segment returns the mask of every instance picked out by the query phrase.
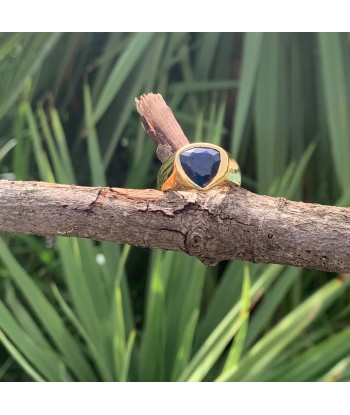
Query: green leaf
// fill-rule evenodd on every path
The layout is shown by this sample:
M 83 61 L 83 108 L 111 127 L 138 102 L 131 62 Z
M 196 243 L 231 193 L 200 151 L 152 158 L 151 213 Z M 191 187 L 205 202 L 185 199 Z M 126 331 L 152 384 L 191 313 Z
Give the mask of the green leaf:
M 231 150 L 232 154 L 237 156 L 239 155 L 244 131 L 247 123 L 248 113 L 256 81 L 257 73 L 261 51 L 263 35 L 263 33 L 254 32 L 250 33 L 246 33 L 244 37 L 244 46 L 243 53 L 242 70 L 239 84 L 238 101 L 235 113 L 231 141 Z
M 180 374 L 185 370 L 189 362 L 191 357 L 191 353 L 195 331 L 199 316 L 199 310 L 197 309 L 193 311 L 193 314 L 188 321 L 183 332 L 182 338 L 178 345 L 172 373 L 171 380 L 174 381 L 179 378 Z
M 11 274 L 11 277 L 32 309 L 47 331 L 50 336 L 61 352 L 67 365 L 77 377 L 78 379 L 87 381 L 90 380 L 95 380 L 95 376 L 85 357 L 81 352 L 81 348 L 65 326 L 63 321 L 54 308 L 44 296 L 40 290 L 35 284 L 31 278 L 19 264 L 13 256 L 4 242 L 0 237 L 0 258 L 9 270 Z
M 348 89 L 347 87 L 348 81 L 347 77 L 343 50 L 340 33 L 318 33 L 318 38 L 320 50 L 320 58 L 322 79 L 327 119 L 330 136 L 330 141 L 334 165 L 334 170 L 339 183 L 345 192 L 348 188 L 348 179 L 350 176 L 350 144 L 349 140 L 350 132 L 349 118 L 350 112 L 350 106 L 349 98 L 347 94 Z
M 106 186 L 106 182 L 100 148 L 96 130 L 94 123 L 93 110 L 92 106 L 91 95 L 89 86 L 87 82 L 85 82 L 83 87 L 84 97 L 85 118 L 86 122 L 87 134 L 88 150 L 89 160 L 92 177 L 91 181 L 93 186 Z
M 182 253 L 174 253 L 170 255 L 166 252 L 163 265 L 165 278 L 167 278 L 166 293 L 166 324 L 167 330 L 165 354 L 166 358 L 166 369 L 167 379 L 171 378 L 176 366 L 183 364 L 177 360 L 182 358 L 179 356 L 180 348 L 184 353 L 183 359 L 186 359 L 187 354 L 191 352 L 191 347 L 192 341 L 196 327 L 196 322 L 199 315 L 200 309 L 202 291 L 206 280 L 207 269 L 201 262 Z
M 105 292 L 103 291 L 101 278 L 95 278 L 98 274 L 93 271 L 96 265 L 91 241 L 71 238 L 57 238 L 57 243 L 59 250 L 64 272 L 64 277 L 69 289 L 74 308 L 83 326 L 93 341 L 98 352 L 112 374 L 112 367 L 108 366 L 107 362 L 109 362 L 112 356 L 112 351 L 108 344 L 108 335 L 105 330 L 104 324 L 100 324 L 99 318 L 107 322 L 109 318 L 108 309 L 108 304 L 103 300 Z
M 179 377 L 177 381 L 197 382 L 203 380 L 203 379 L 212 367 L 219 357 L 229 342 L 237 332 L 247 319 L 247 314 L 237 316 L 238 311 L 235 305 L 220 324 L 215 329 L 192 359 L 186 368 Z
M 56 285 L 52 284 L 51 287 L 54 295 L 60 307 L 66 316 L 69 320 L 76 328 L 80 334 L 86 342 L 91 352 L 91 354 L 94 358 L 99 370 L 103 380 L 108 381 L 112 381 L 113 379 L 110 373 L 109 369 L 106 365 L 104 360 L 96 347 L 95 343 L 91 337 L 82 325 L 77 317 L 61 295 L 59 290 Z
M 34 153 L 39 170 L 40 176 L 41 179 L 48 182 L 55 182 L 55 180 L 46 154 L 43 148 L 37 124 L 30 104 L 26 100 L 25 105 L 26 116 L 27 122 L 29 127 L 30 135 L 32 139 L 34 149 Z
M 9 33 L 5 38 L 1 40 L 0 45 L 0 62 L 9 55 L 9 54 L 20 42 L 25 34 L 23 33 Z
M 129 372 L 132 353 L 134 347 L 136 336 L 136 331 L 134 330 L 130 332 L 126 347 L 126 351 L 124 357 L 124 363 L 122 371 L 120 377 L 120 381 L 125 383 L 128 379 L 128 374 Z
M 155 33 L 135 33 L 123 54 L 121 55 L 113 69 L 103 89 L 95 107 L 94 120 L 97 123 L 109 106 L 114 98 L 116 96 L 128 75 L 141 56 L 145 51 L 149 43 L 153 37 Z
M 227 91 L 227 90 L 236 89 L 239 85 L 238 81 L 230 80 L 216 80 L 198 81 L 194 80 L 194 81 L 183 82 L 179 82 L 173 83 L 171 87 L 169 88 L 169 92 L 174 93 L 201 93 L 211 91 L 218 91 L 222 90 Z
M 341 379 L 349 368 L 350 366 L 350 357 L 347 357 L 338 362 L 335 366 L 320 379 L 320 381 L 325 382 L 332 382 L 341 380 Z
M 165 364 L 164 360 L 165 354 L 165 340 L 166 336 L 165 329 L 165 292 L 167 281 L 162 267 L 163 263 L 162 252 L 158 250 L 153 252 L 152 264 L 149 279 L 149 286 L 147 299 L 145 324 L 143 329 L 143 333 L 139 359 L 139 377 L 144 381 L 150 381 L 163 380 L 165 376 Z
M 63 184 L 67 184 L 71 182 L 69 175 L 65 169 L 64 164 L 59 154 L 56 144 L 49 126 L 49 123 L 46 115 L 42 107 L 39 105 L 38 112 L 38 117 L 40 124 L 40 128 L 42 132 L 43 137 L 48 148 L 48 153 L 51 159 L 54 172 L 56 178 L 59 182 Z
M 335 380 L 339 377 L 345 368 L 343 364 L 337 365 L 349 356 L 350 348 L 350 344 L 349 340 L 350 332 L 349 328 L 345 328 L 339 332 L 330 334 L 331 333 L 323 333 L 321 342 L 316 338 L 314 341 L 310 338 L 300 353 L 293 353 L 293 358 L 288 357 L 284 360 L 272 370 L 266 373 L 267 374 L 260 379 L 270 381 L 318 381 L 320 377 L 324 379 Z
M 76 180 L 72 163 L 71 157 L 62 125 L 57 109 L 55 107 L 51 106 L 49 110 L 51 123 L 52 123 L 52 127 L 57 148 L 61 158 L 62 165 L 66 173 L 67 178 L 71 184 L 75 184 Z
M 27 136 L 26 125 L 26 102 L 20 102 L 17 109 L 15 121 L 15 131 L 16 145 L 15 149 L 13 167 L 15 174 L 17 180 L 24 180 L 28 179 L 28 172 L 30 163 L 31 155 L 31 140 L 29 140 Z
M 205 340 L 230 310 L 234 304 L 238 304 L 242 290 L 242 281 L 239 277 L 242 273 L 242 262 L 236 261 L 230 263 L 223 276 L 220 284 L 215 291 L 206 313 L 204 317 L 200 323 L 195 344 L 196 350 Z M 250 293 L 251 300 L 254 304 L 260 299 L 273 283 L 280 274 L 284 267 L 280 265 L 270 265 L 263 268 L 260 273 L 259 270 L 254 270 L 250 264 L 252 281 L 256 281 L 252 285 Z
M 42 347 L 47 349 L 51 349 L 50 345 L 40 328 L 33 318 L 27 310 L 22 304 L 16 296 L 13 287 L 8 284 L 6 288 L 6 302 L 13 314 L 13 315 L 26 333 L 29 335 L 34 342 Z
M 1 99 L 0 106 L 0 119 L 4 116 L 14 103 L 19 96 L 27 79 L 31 77 L 40 67 L 59 39 L 62 33 L 53 33 L 49 34 L 45 33 L 37 33 L 35 34 L 27 34 L 26 36 L 28 40 L 22 53 L 16 57 L 17 67 L 14 73 L 10 72 L 11 79 L 7 82 L 5 90 L 0 95 Z
M 250 294 L 250 280 L 249 267 L 247 263 L 245 263 L 243 269 L 244 273 L 243 278 L 243 283 L 241 299 L 240 304 L 241 307 L 240 314 L 242 317 L 247 316 L 247 318 L 242 326 L 241 326 L 236 335 L 233 342 L 227 358 L 225 364 L 223 371 L 227 370 L 238 365 L 245 344 L 248 328 L 248 322 L 249 310 L 251 305 Z
M 24 355 L 42 374 L 46 378 L 51 381 L 61 381 L 59 367 L 64 364 L 50 349 L 44 349 L 34 342 L 17 323 L 5 305 L 0 300 L 0 327 Z M 9 346 L 9 342 L 7 342 L 5 337 L 5 343 Z M 19 353 L 15 357 L 20 358 Z M 34 375 L 36 379 L 38 377 Z
M 194 69 L 196 79 L 202 80 L 209 78 L 210 71 L 213 64 L 215 55 L 220 39 L 221 33 L 208 32 L 206 33 L 201 33 L 200 36 L 199 46 L 195 62 Z
M 255 104 L 256 146 L 256 155 L 259 193 L 266 194 L 271 184 L 277 178 L 282 174 L 286 166 L 286 157 L 288 145 L 288 137 L 286 133 L 287 118 L 286 98 L 284 92 L 286 82 L 283 71 L 285 62 L 284 57 L 286 40 L 279 34 L 275 33 L 266 33 L 263 38 L 261 55 L 256 87 Z
M 262 300 L 258 305 L 250 322 L 247 338 L 247 347 L 251 346 L 256 339 L 266 330 L 268 330 L 268 326 L 288 292 L 295 283 L 301 274 L 301 269 L 292 267 L 287 267 L 281 274 L 279 278 L 265 295 Z
M 265 370 L 271 365 L 274 360 L 281 352 L 285 348 L 309 326 L 321 312 L 343 293 L 349 282 L 345 283 L 339 279 L 335 279 L 330 282 L 320 289 L 303 303 L 286 316 L 280 323 L 266 334 L 259 342 L 255 344 L 243 358 L 238 366 L 228 370 L 220 375 L 216 381 L 253 381 Z
M 17 142 L 16 141 L 15 139 L 11 139 L 5 143 L 0 149 L 0 161 L 15 147 Z
M 114 368 L 116 377 L 120 378 L 125 371 L 124 366 L 125 366 L 126 344 L 126 336 L 125 321 L 123 313 L 123 306 L 122 301 L 121 290 L 118 284 L 115 289 L 114 303 L 113 314 L 114 331 L 113 342 L 113 346 Z
M 13 345 L 8 339 L 3 332 L 3 331 L 0 330 L 0 341 L 8 351 L 11 355 L 23 369 L 32 379 L 36 381 L 41 382 L 45 381 L 45 380 L 30 364 L 17 349 Z M 0 378 L 1 380 L 1 375 Z

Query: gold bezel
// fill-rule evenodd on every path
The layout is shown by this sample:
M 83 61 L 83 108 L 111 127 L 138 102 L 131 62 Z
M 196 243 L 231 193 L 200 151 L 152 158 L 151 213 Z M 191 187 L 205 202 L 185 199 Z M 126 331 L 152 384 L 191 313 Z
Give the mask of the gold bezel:
M 214 187 L 221 179 L 225 177 L 229 169 L 229 155 L 225 150 L 218 146 L 213 144 L 207 143 L 193 143 L 185 146 L 180 149 L 176 152 L 174 163 L 174 168 L 177 173 L 181 178 L 182 184 L 193 187 L 193 188 L 203 190 L 209 190 Z M 211 182 L 207 186 L 203 187 L 199 186 L 191 180 L 183 169 L 180 160 L 180 154 L 192 148 L 197 148 L 202 147 L 212 148 L 216 150 L 220 153 L 220 163 L 219 168 L 217 173 Z

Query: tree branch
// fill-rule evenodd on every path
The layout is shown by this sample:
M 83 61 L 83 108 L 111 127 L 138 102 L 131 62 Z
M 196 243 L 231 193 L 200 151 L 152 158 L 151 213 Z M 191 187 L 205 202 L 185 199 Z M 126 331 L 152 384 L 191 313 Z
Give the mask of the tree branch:
M 350 272 L 350 209 L 288 201 L 284 199 L 257 195 L 242 188 L 217 189 L 206 192 L 170 192 L 164 193 L 154 190 L 134 190 L 115 188 L 94 188 L 34 182 L 19 182 L 2 180 L 0 184 L 0 232 L 33 234 L 47 236 L 73 236 L 131 244 L 139 246 L 184 251 L 198 258 L 206 264 L 213 265 L 223 260 L 236 259 L 262 263 L 277 263 L 337 272 Z M 157 145 L 157 155 L 163 162 L 179 148 L 188 143 L 187 139 L 160 95 L 148 94 L 136 102 L 145 128 Z
M 350 214 L 349 209 L 288 201 L 284 199 L 257 195 L 241 188 L 203 192 L 170 192 L 164 193 L 154 190 L 132 190 L 116 188 L 94 188 L 34 182 L 19 182 L 2 180 L 0 188 L 0 232 L 58 236 L 73 236 L 131 244 L 139 246 L 184 251 L 198 258 L 206 264 L 213 265 L 223 260 L 236 259 L 262 263 L 279 263 L 329 271 L 350 272 Z

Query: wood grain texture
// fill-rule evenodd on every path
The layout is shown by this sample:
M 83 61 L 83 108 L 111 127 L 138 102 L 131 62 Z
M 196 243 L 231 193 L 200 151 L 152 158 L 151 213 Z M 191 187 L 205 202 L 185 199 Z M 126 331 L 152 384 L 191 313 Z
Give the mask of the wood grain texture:
M 142 124 L 145 130 L 155 143 L 157 147 L 156 153 L 159 160 L 163 163 L 177 150 L 187 144 L 189 144 L 189 142 L 175 118 L 171 110 L 167 105 L 163 98 L 160 94 L 155 94 L 151 93 L 142 96 L 138 99 L 135 100 L 137 109 L 141 117 Z
M 116 188 L 96 188 L 62 185 L 39 182 L 20 182 L 1 180 L 0 185 L 0 232 L 58 236 L 74 236 L 136 245 L 142 247 L 160 248 L 187 252 L 210 266 L 223 260 L 236 259 L 262 263 L 276 263 L 336 272 L 350 272 L 350 209 L 296 202 L 254 194 L 242 188 L 223 189 L 204 192 L 172 192 L 164 193 L 154 190 L 132 190 Z

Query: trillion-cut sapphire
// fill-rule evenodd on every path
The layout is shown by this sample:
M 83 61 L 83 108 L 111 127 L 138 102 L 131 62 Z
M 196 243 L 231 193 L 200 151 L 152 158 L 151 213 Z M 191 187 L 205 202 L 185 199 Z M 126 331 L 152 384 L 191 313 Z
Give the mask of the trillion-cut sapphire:
M 216 175 L 218 171 L 220 163 L 220 152 L 214 149 L 206 147 L 198 147 L 196 148 L 192 148 L 181 153 L 180 156 L 180 161 L 183 169 L 189 178 L 195 183 L 202 188 L 208 185 L 213 179 Z

